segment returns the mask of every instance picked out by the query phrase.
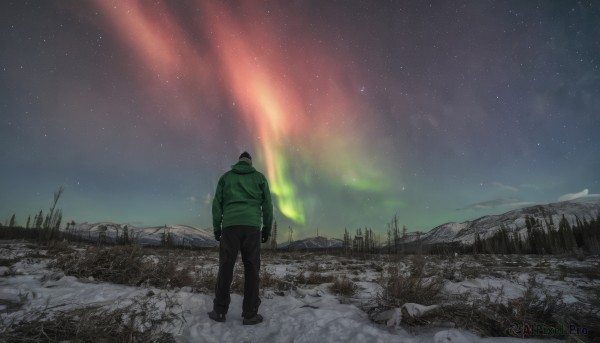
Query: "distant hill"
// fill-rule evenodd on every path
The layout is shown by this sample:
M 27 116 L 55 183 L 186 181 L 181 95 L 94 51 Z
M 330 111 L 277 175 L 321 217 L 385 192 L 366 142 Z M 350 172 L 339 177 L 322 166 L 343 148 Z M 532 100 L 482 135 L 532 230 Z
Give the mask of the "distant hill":
M 517 232 L 524 238 L 526 234 L 525 218 L 529 216 L 537 220 L 546 228 L 553 223 L 556 229 L 563 215 L 571 224 L 575 223 L 576 218 L 589 220 L 598 217 L 600 213 L 600 197 L 595 196 L 555 203 L 527 207 L 510 211 L 503 214 L 486 216 L 473 220 L 458 223 L 453 222 L 440 225 L 425 233 L 409 233 L 403 242 L 410 244 L 417 244 L 462 243 L 469 244 L 473 243 L 476 231 L 482 239 L 493 236 L 497 231 L 504 227 L 510 232 Z M 170 235 L 173 244 L 179 246 L 202 247 L 217 247 L 218 243 L 213 236 L 212 228 L 197 228 L 181 225 L 170 225 L 158 227 L 148 227 L 144 228 L 126 224 L 118 224 L 106 222 L 92 224 L 83 223 L 71 228 L 71 232 L 87 240 L 96 241 L 102 237 L 109 243 L 115 243 L 117 236 L 122 237 L 126 227 L 130 237 L 135 243 L 150 246 L 160 246 L 165 234 Z M 304 250 L 334 248 L 341 248 L 344 242 L 340 239 L 329 238 L 318 236 L 279 244 L 277 249 Z
M 94 242 L 103 239 L 108 243 L 115 243 L 118 237 L 122 238 L 126 229 L 128 235 L 132 241 L 137 244 L 149 246 L 161 246 L 165 234 L 170 235 L 173 245 L 179 246 L 202 247 L 217 247 L 218 243 L 215 239 L 211 228 L 201 229 L 183 225 L 171 225 L 156 227 L 139 227 L 127 224 L 120 224 L 109 222 L 91 223 L 76 224 L 74 228 L 70 228 L 70 232 L 86 240 Z M 290 244 L 287 242 L 278 245 L 278 248 L 285 248 L 295 250 L 337 248 L 342 248 L 342 241 L 338 239 L 331 239 L 322 237 L 313 237 L 295 241 Z
M 475 233 L 477 232 L 482 239 L 493 236 L 499 230 L 503 227 L 510 232 L 518 231 L 520 235 L 525 236 L 526 232 L 525 218 L 529 216 L 539 221 L 546 230 L 552 222 L 555 229 L 558 228 L 558 224 L 563 215 L 571 224 L 575 223 L 576 218 L 589 220 L 593 218 L 597 218 L 600 212 L 600 197 L 596 196 L 543 205 L 537 205 L 514 210 L 502 214 L 485 216 L 474 220 L 457 223 L 453 222 L 444 224 L 436 227 L 430 231 L 421 235 L 421 243 L 428 244 L 458 242 L 470 244 L 474 242 Z
M 103 222 L 99 223 L 83 223 L 75 226 L 72 233 L 84 239 L 92 241 L 97 241 L 103 238 L 109 243 L 115 243 L 118 236 L 122 238 L 126 229 L 131 240 L 137 244 L 152 246 L 160 246 L 165 236 L 163 235 L 170 235 L 173 245 L 181 246 L 200 247 L 213 247 L 218 246 L 218 242 L 214 238 L 212 229 L 202 229 L 189 226 L 179 225 L 170 225 L 158 227 L 150 227 L 142 228 L 127 224 L 119 224 L 108 222 Z
M 286 242 L 278 245 L 278 249 L 302 250 L 313 249 L 341 248 L 343 241 L 339 239 L 333 239 L 320 236 L 293 241 L 290 243 Z

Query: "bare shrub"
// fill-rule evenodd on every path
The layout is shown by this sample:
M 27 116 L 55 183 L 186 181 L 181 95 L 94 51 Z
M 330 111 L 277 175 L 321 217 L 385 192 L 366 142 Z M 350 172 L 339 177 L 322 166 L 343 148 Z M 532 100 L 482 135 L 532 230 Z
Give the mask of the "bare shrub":
M 552 295 L 545 291 L 539 292 L 544 287 L 537 282 L 535 275 L 531 275 L 522 296 L 503 303 L 501 295 L 496 297 L 484 296 L 480 301 L 469 304 L 451 304 L 442 306 L 437 319 L 451 321 L 459 327 L 476 331 L 482 334 L 490 336 L 514 336 L 523 337 L 527 336 L 524 327 L 537 328 L 561 328 L 567 317 L 580 310 L 573 308 L 569 309 L 562 301 L 562 293 Z M 486 292 L 495 292 L 498 290 L 489 288 Z M 553 337 L 563 338 L 560 332 Z M 504 293 L 501 288 L 500 294 Z
M 295 281 L 298 284 L 319 284 L 333 282 L 334 278 L 332 275 L 319 272 L 309 271 L 300 270 L 296 276 Z
M 194 283 L 194 281 L 191 276 L 191 268 L 187 266 L 183 267 L 179 267 L 181 261 L 172 255 L 169 255 L 159 260 L 152 268 L 143 268 L 141 277 L 147 284 L 161 288 L 166 288 L 190 286 Z
M 347 270 L 351 270 L 355 272 L 365 272 L 365 266 L 361 264 L 356 264 L 358 265 L 350 265 L 346 267 Z
M 509 301 L 510 314 L 516 319 L 520 319 L 524 322 L 540 323 L 547 324 L 557 324 L 556 320 L 554 316 L 559 314 L 566 309 L 566 305 L 562 302 L 562 293 L 553 295 L 544 290 L 541 294 L 537 290 L 544 289 L 543 285 L 539 284 L 535 274 L 530 274 L 528 281 L 527 286 L 522 297 Z
M 71 247 L 69 242 L 62 240 L 52 240 L 47 243 L 48 254 L 53 255 L 63 254 L 66 253 L 70 253 L 74 251 Z
M 455 281 L 457 282 L 462 281 L 460 276 L 457 274 L 459 274 L 454 266 L 455 265 L 450 264 L 450 265 L 443 269 L 443 273 L 442 274 L 444 278 L 445 279 L 451 281 Z
M 4 323 L 3 342 L 51 342 L 66 341 L 89 342 L 175 342 L 173 335 L 164 331 L 175 326 L 177 322 L 183 323 L 183 317 L 177 313 L 179 305 L 174 299 L 166 295 L 159 295 L 155 298 L 153 292 L 147 295 L 135 297 L 130 304 L 116 308 L 110 308 L 91 306 L 76 309 L 33 312 L 27 317 L 10 323 Z
M 11 313 L 19 310 L 25 305 L 28 300 L 29 293 L 22 293 L 19 291 L 18 297 L 18 301 L 14 301 L 7 299 L 0 299 L 0 306 L 3 306 L 3 312 L 6 313 Z M 0 320 L 0 324 L 2 323 Z
M 319 263 L 311 263 L 306 269 L 311 272 L 315 272 L 316 273 L 322 271 L 320 267 Z
M 330 288 L 331 291 L 336 294 L 348 297 L 353 296 L 356 292 L 358 287 L 354 282 L 345 277 L 340 278 L 336 278 Z
M 469 279 L 473 279 L 477 278 L 481 276 L 483 272 L 483 268 L 481 266 L 473 264 L 463 263 L 460 269 L 460 273 L 462 277 Z
M 142 260 L 143 255 L 140 247 L 136 246 L 127 246 L 123 247 L 105 248 L 90 247 L 83 252 L 78 252 L 60 255 L 50 266 L 62 269 L 67 275 L 71 275 L 82 278 L 92 277 L 96 279 L 122 284 L 134 284 L 140 281 L 140 278 L 144 264 Z
M 275 289 L 279 291 L 293 290 L 297 289 L 297 285 L 294 279 L 293 275 L 288 274 L 282 279 L 276 279 Z
M 181 261 L 172 254 L 156 256 L 155 260 L 146 258 L 141 247 L 134 245 L 130 246 L 102 247 L 91 247 L 82 252 L 76 252 L 61 255 L 53 262 L 52 266 L 62 269 L 66 274 L 82 278 L 92 277 L 98 280 L 121 284 L 145 285 L 165 288 L 191 286 L 193 282 L 190 267 L 178 267 Z
M 571 266 L 559 265 L 560 271 L 566 275 L 578 277 L 584 277 L 590 280 L 600 280 L 600 261 L 594 265 L 588 266 Z
M 383 267 L 381 264 L 375 262 L 371 262 L 368 266 L 377 272 L 382 272 L 384 268 Z
M 273 289 L 277 291 L 284 291 L 294 289 L 296 289 L 296 282 L 293 275 L 287 275 L 282 279 L 277 277 L 263 269 L 260 275 L 260 286 L 262 291 L 263 291 L 269 288 Z
M 438 275 L 432 274 L 427 274 L 425 266 L 425 260 L 421 257 L 416 257 L 413 262 L 409 272 L 401 272 L 396 264 L 388 267 L 387 272 L 383 274 L 380 282 L 384 292 L 380 296 L 379 302 L 387 306 L 398 307 L 405 303 L 417 303 L 427 305 L 435 304 L 439 299 L 444 283 L 443 278 Z
M 276 279 L 272 274 L 268 272 L 264 269 L 262 269 L 260 273 L 260 284 L 261 288 L 267 288 L 272 287 L 276 285 Z
M 209 293 L 213 292 L 216 284 L 217 277 L 217 273 L 212 269 L 202 269 L 196 275 L 194 282 L 192 286 L 194 291 L 204 293 Z
M 4 266 L 9 267 L 21 260 L 20 256 L 19 258 L 0 258 L 0 266 Z
M 310 284 L 319 284 L 332 282 L 335 278 L 333 276 L 328 274 L 311 272 L 312 273 L 309 273 L 305 280 L 305 283 Z

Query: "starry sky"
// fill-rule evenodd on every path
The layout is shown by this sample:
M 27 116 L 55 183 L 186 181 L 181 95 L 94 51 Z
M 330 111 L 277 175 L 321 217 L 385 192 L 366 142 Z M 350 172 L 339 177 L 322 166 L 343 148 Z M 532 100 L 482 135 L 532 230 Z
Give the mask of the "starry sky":
M 252 154 L 255 167 L 267 176 L 274 197 L 275 215 L 279 228 L 293 227 L 296 238 L 324 234 L 341 237 L 345 228 L 369 227 L 383 237 L 394 214 L 409 231 L 426 231 L 445 222 L 471 219 L 524 206 L 599 194 L 600 188 L 600 1 L 332 1 L 310 0 L 280 1 L 141 1 L 6 1 L 0 3 L 0 218 L 3 222 L 16 212 L 17 223 L 24 225 L 28 215 L 49 209 L 55 189 L 66 187 L 59 204 L 67 221 L 108 221 L 141 225 L 187 224 L 199 227 L 211 227 L 210 206 L 217 181 L 245 149 Z

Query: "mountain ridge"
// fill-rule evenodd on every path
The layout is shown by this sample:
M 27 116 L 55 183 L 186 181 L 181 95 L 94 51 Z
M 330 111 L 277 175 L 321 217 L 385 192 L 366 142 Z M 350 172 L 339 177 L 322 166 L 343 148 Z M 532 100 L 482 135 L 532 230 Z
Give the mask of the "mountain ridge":
M 445 243 L 452 243 L 473 244 L 476 233 L 483 239 L 489 237 L 502 228 L 506 229 L 510 232 L 516 232 L 523 237 L 526 236 L 525 218 L 529 216 L 539 221 L 544 229 L 548 229 L 553 224 L 556 229 L 563 215 L 572 225 L 577 218 L 588 220 L 600 216 L 600 196 L 588 196 L 588 197 L 553 203 L 534 205 L 512 210 L 501 214 L 487 215 L 471 220 L 460 222 L 449 222 L 437 226 L 427 232 L 410 232 L 401 242 L 408 243 L 419 242 L 426 245 Z M 163 244 L 165 235 L 169 235 L 172 245 L 196 247 L 218 247 L 218 243 L 214 238 L 212 228 L 197 228 L 186 225 L 172 225 L 145 227 L 140 227 L 128 224 L 120 224 L 109 222 L 89 223 L 85 222 L 71 227 L 71 232 L 85 239 L 96 241 L 102 238 L 109 243 L 116 243 L 118 236 L 122 238 L 126 227 L 131 241 L 139 244 L 151 246 L 159 246 Z M 316 236 L 278 244 L 278 249 L 304 250 L 315 249 L 338 248 L 343 247 L 343 240 L 336 238 L 329 238 L 322 236 Z
M 522 236 L 526 235 L 525 217 L 529 216 L 540 221 L 544 230 L 553 225 L 556 229 L 563 215 L 572 225 L 578 217 L 580 220 L 595 218 L 600 214 L 600 196 L 590 196 L 588 197 L 554 203 L 533 205 L 513 210 L 500 214 L 483 216 L 479 218 L 462 222 L 451 222 L 440 225 L 423 234 L 421 238 L 421 243 L 430 244 L 458 242 L 468 244 L 474 243 L 475 234 L 479 234 L 481 239 L 489 237 L 502 228 L 506 228 L 510 233 L 516 231 Z

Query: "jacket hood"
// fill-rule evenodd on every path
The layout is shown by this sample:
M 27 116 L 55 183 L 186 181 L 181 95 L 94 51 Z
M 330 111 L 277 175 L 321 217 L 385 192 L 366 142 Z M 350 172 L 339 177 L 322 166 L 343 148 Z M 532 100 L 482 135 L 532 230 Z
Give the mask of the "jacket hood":
M 251 165 L 246 162 L 242 161 L 239 162 L 232 166 L 232 171 L 237 174 L 248 174 L 256 171 L 256 169 Z

